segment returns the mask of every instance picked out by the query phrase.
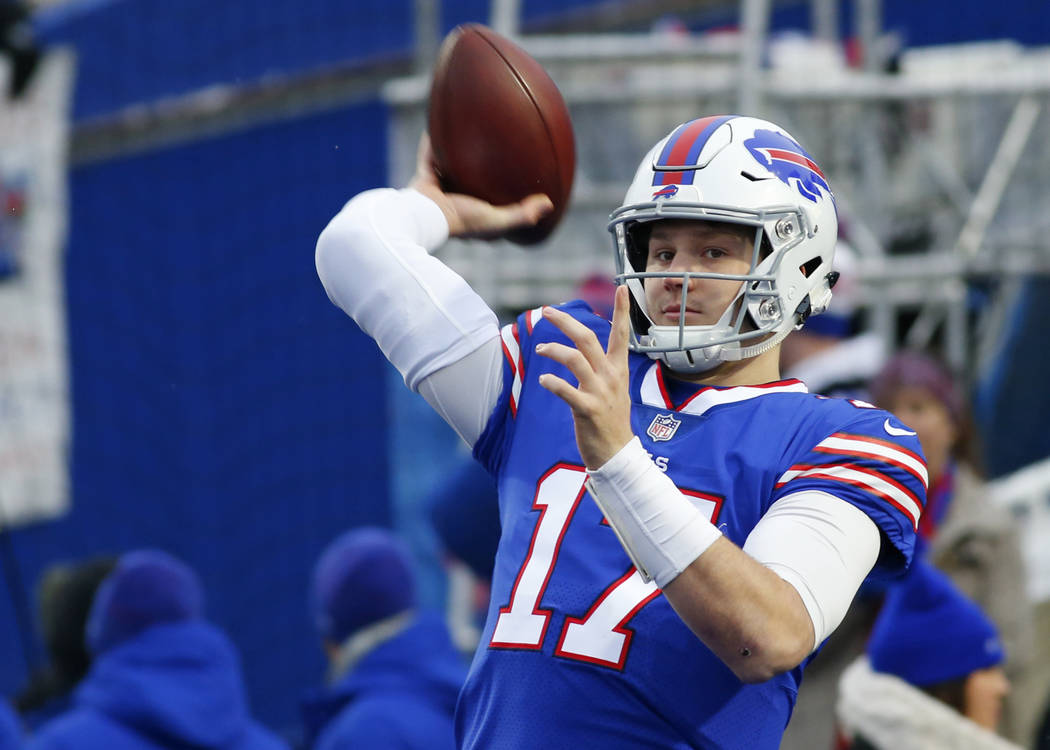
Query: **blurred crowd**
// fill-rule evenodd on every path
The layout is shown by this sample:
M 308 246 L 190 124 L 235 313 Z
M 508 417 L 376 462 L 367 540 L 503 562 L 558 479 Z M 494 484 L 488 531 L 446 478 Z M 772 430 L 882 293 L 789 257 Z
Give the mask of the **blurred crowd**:
M 444 546 L 448 570 L 468 579 L 472 594 L 452 602 L 453 611 L 435 612 L 422 607 L 407 541 L 388 529 L 364 527 L 343 531 L 319 555 L 307 587 L 318 648 L 325 656 L 327 671 L 300 701 L 301 727 L 281 737 L 252 718 L 238 652 L 228 637 L 206 617 L 205 592 L 196 570 L 164 550 L 138 549 L 117 556 L 56 563 L 39 580 L 36 612 L 49 659 L 9 701 L 0 701 L 0 750 L 207 748 L 318 748 L 453 748 L 455 703 L 476 641 L 454 638 L 448 622 L 481 624 L 489 605 L 487 588 L 500 529 L 495 483 L 475 462 L 464 459 L 424 501 L 427 517 Z M 867 402 L 889 410 L 920 436 L 931 482 L 915 564 L 904 578 L 863 588 L 843 623 L 809 664 L 783 748 L 830 750 L 1050 747 L 1046 715 L 1050 690 L 1050 667 L 1037 636 L 1037 618 L 1025 590 L 1026 576 L 1014 519 L 991 502 L 982 480 L 980 455 L 961 379 L 932 354 L 915 351 L 888 352 L 864 327 L 854 295 L 856 259 L 845 244 L 836 258 L 843 281 L 832 310 L 789 338 L 782 357 L 786 376 L 803 378 L 816 393 Z M 592 277 L 578 289 L 596 311 L 608 315 L 612 283 Z

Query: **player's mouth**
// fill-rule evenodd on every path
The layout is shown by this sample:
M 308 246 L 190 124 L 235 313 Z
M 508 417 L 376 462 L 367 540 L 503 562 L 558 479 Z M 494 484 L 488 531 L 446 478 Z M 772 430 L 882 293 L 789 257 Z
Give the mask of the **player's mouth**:
M 683 318 L 686 325 L 695 325 L 700 324 L 703 316 L 702 311 L 691 306 L 687 306 L 683 314 L 682 307 L 678 304 L 665 305 L 661 310 L 661 315 L 672 324 L 677 325 L 681 323 Z

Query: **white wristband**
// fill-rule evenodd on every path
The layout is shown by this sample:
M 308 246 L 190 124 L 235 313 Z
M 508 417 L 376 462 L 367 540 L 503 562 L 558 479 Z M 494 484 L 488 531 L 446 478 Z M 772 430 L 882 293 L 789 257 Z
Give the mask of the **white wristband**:
M 635 437 L 598 470 L 588 472 L 587 485 L 590 493 L 610 524 L 634 564 L 646 581 L 653 580 L 662 588 L 676 577 L 720 537 L 721 533 L 654 463 Z

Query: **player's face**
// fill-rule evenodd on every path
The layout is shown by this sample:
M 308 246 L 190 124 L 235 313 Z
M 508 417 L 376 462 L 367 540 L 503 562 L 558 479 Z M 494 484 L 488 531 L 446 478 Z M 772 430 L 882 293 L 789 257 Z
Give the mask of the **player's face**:
M 1000 721 L 1003 700 L 1010 690 L 1010 684 L 1003 670 L 997 666 L 972 672 L 966 679 L 964 686 L 964 696 L 965 716 L 981 726 L 995 732 Z
M 931 482 L 940 475 L 947 465 L 957 436 L 957 430 L 951 415 L 941 400 L 927 389 L 920 386 L 906 386 L 898 389 L 888 405 L 890 411 L 904 423 L 916 431 L 929 469 Z
M 688 220 L 663 220 L 654 223 L 649 240 L 646 272 L 697 272 L 727 274 L 745 274 L 750 270 L 753 242 L 746 231 L 723 223 Z M 654 324 L 667 326 L 688 325 L 712 325 L 718 321 L 739 290 L 742 281 L 719 279 L 690 279 L 685 308 L 682 304 L 683 278 L 646 278 L 645 293 L 648 313 Z

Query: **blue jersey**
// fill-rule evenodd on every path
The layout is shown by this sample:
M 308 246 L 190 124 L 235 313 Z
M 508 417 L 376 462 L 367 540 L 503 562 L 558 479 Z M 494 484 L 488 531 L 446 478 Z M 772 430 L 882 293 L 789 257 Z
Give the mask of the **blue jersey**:
M 563 401 L 538 385 L 538 375 L 549 371 L 575 382 L 565 367 L 533 352 L 537 342 L 569 341 L 535 309 L 502 330 L 506 366 L 503 394 L 475 448 L 475 455 L 498 478 L 502 529 L 486 626 L 457 710 L 457 735 L 464 748 L 598 747 L 608 750 L 647 748 L 778 748 L 801 680 L 801 666 L 761 684 L 744 684 L 681 621 L 654 583 L 644 582 L 585 488 L 585 470 L 577 448 L 571 411 Z M 800 381 L 725 388 L 705 387 L 668 378 L 655 360 L 630 354 L 631 427 L 658 466 L 739 546 L 776 499 L 800 490 L 825 490 L 862 509 L 878 526 L 884 540 L 874 574 L 897 574 L 911 559 L 917 521 L 925 499 L 926 472 L 916 436 L 887 413 L 861 403 L 810 395 Z M 607 342 L 610 325 L 579 302 L 562 307 Z

